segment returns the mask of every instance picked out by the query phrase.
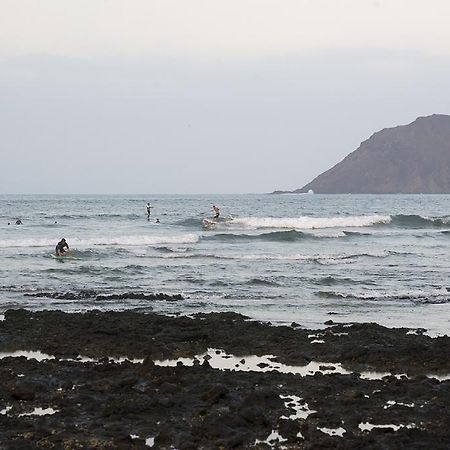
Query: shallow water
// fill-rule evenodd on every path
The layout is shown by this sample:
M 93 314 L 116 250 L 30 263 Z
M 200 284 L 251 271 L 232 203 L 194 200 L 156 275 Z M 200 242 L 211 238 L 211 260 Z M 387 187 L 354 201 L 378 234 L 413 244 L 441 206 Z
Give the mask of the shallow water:
M 374 321 L 386 325 L 428 329 L 431 334 L 448 334 L 450 329 L 450 286 L 448 282 L 450 246 L 450 196 L 278 195 L 237 195 L 181 196 L 0 196 L 0 313 L 9 308 L 60 309 L 68 311 L 129 309 L 187 313 L 234 310 L 255 318 L 281 323 L 295 322 L 308 327 L 321 327 L 326 320 L 343 321 Z M 96 300 L 92 298 L 69 300 L 28 297 L 24 294 L 40 291 L 77 292 L 92 289 L 102 294 L 129 292 L 183 294 L 187 299 L 181 302 L 150 302 L 146 300 Z M 224 221 L 206 229 L 202 226 L 202 218 L 211 218 L 211 204 L 220 205 Z M 62 236 L 66 238 L 72 250 L 70 258 L 54 258 L 51 253 Z M 144 209 L 148 200 L 154 207 L 149 222 Z M 24 225 L 14 225 L 15 218 L 20 218 Z

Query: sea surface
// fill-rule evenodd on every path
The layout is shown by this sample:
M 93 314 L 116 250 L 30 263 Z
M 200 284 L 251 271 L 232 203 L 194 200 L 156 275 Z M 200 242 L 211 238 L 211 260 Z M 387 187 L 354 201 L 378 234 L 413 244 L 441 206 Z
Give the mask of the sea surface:
M 432 335 L 450 334 L 450 196 L 444 195 L 309 195 L 181 195 L 49 196 L 0 196 L 0 314 L 9 308 L 58 309 L 70 312 L 92 310 L 132 310 L 187 314 L 215 311 L 236 311 L 257 319 L 281 323 L 296 322 L 306 327 L 323 327 L 324 321 L 347 322 L 376 322 L 386 326 L 424 328 Z M 150 293 L 182 294 L 186 300 L 176 302 L 127 299 L 116 300 L 76 299 L 68 300 L 26 296 L 38 292 L 78 293 L 91 289 L 101 294 L 124 293 Z M 54 246 L 64 236 L 72 251 L 69 258 L 54 258 Z M 212 217 L 212 204 L 220 206 L 222 222 L 207 228 L 203 227 L 203 219 Z M 152 213 L 148 221 L 145 209 L 147 201 L 153 205 Z M 23 225 L 14 225 L 16 218 L 22 219 Z

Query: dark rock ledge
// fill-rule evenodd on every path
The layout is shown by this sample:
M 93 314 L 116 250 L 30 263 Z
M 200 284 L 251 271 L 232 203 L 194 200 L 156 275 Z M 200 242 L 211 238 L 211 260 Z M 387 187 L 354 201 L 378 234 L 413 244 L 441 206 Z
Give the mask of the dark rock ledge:
M 201 314 L 192 318 L 123 312 L 67 314 L 58 311 L 30 312 L 23 310 L 9 310 L 0 324 L 0 351 L 39 350 L 57 358 L 39 362 L 21 357 L 0 359 L 0 448 L 14 449 L 42 448 L 46 449 L 75 448 L 110 449 L 146 448 L 145 439 L 154 438 L 154 448 L 205 449 L 252 447 L 257 439 L 264 442 L 274 429 L 286 440 L 281 444 L 288 448 L 320 449 L 324 448 L 445 449 L 450 448 L 450 382 L 427 377 L 429 373 L 450 374 L 450 337 L 432 339 L 422 334 L 407 334 L 408 329 L 388 329 L 375 324 L 333 325 L 325 330 L 314 331 L 288 327 L 273 327 L 267 324 L 251 321 L 236 313 Z M 273 354 L 280 363 L 302 366 L 311 361 L 342 363 L 352 374 L 301 376 L 273 371 L 264 373 L 223 371 L 211 368 L 207 359 L 194 366 L 161 367 L 154 364 L 154 359 L 192 357 L 211 348 L 220 348 L 239 357 Z M 408 376 L 389 376 L 376 380 L 363 379 L 353 372 L 364 370 L 385 371 Z M 313 412 L 304 418 L 286 419 L 295 414 L 293 407 L 299 402 Z M 143 364 L 111 363 L 107 357 L 144 358 Z M 53 408 L 57 413 L 50 415 L 25 415 L 37 408 Z M 89 356 L 100 361 L 83 363 L 66 360 L 80 355 Z M 329 435 L 319 429 L 337 429 L 341 427 L 346 431 L 343 437 Z M 364 431 L 358 426 L 362 423 L 394 426 Z M 312 344 L 308 334 L 319 334 L 323 344 Z M 268 448 L 267 444 L 260 443 L 255 448 Z
M 177 301 L 185 299 L 181 294 L 174 294 L 174 295 L 162 293 L 149 294 L 137 292 L 132 292 L 108 294 L 101 294 L 93 290 L 81 290 L 83 291 L 71 292 L 43 292 L 25 293 L 24 296 L 29 297 L 48 298 L 68 300 L 80 300 L 85 299 L 104 300 L 113 300 L 134 299 L 154 301 L 156 300 L 173 301 Z

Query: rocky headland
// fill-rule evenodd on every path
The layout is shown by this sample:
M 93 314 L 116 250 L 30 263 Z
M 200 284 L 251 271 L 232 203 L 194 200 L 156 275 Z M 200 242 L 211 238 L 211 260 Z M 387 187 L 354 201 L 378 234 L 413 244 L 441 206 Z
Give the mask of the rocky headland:
M 340 162 L 301 188 L 292 192 L 296 193 L 305 193 L 311 190 L 315 193 L 332 194 L 352 193 L 357 194 L 393 194 L 397 193 L 412 194 L 433 194 L 450 193 L 450 115 L 435 115 L 421 117 L 407 125 L 384 129 L 374 134 L 367 140 L 361 143 L 359 148 L 347 156 Z

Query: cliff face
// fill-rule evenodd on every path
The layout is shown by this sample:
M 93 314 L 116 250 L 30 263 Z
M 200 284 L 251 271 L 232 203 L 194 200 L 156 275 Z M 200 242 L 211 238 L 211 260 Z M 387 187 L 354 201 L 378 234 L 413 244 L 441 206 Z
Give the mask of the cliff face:
M 318 176 L 312 182 L 293 192 L 306 192 L 311 189 L 316 193 L 450 193 L 450 115 L 433 115 L 426 117 L 420 117 L 410 124 L 382 130 L 376 133 L 361 144 L 359 148 L 350 154 L 335 166 Z

